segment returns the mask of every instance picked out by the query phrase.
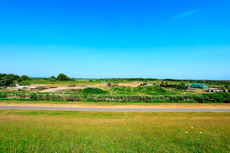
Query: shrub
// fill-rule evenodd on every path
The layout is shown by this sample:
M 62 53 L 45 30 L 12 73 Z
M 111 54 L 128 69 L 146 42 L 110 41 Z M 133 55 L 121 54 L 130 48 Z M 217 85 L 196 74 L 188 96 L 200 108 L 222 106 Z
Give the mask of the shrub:
M 99 88 L 96 88 L 88 87 L 84 89 L 81 91 L 81 93 L 86 94 L 106 94 L 110 92 L 103 90 Z
M 56 79 L 55 76 L 51 76 L 50 79 Z
M 62 81 L 67 81 L 71 79 L 66 75 L 62 73 L 60 73 L 57 78 L 57 80 Z
M 192 100 L 186 100 L 184 101 L 180 101 L 180 103 L 198 103 Z
M 167 91 L 165 89 L 161 88 L 157 88 L 156 91 L 159 93 L 166 93 Z
M 143 86 L 140 86 L 133 88 L 133 91 L 141 92 L 145 92 L 146 90 L 147 89 Z
M 87 98 L 87 101 L 90 102 L 97 102 L 97 100 L 93 98 Z
M 153 100 L 148 100 L 147 103 L 175 103 L 175 102 L 168 100 L 163 100 L 155 99 Z
M 22 80 L 28 80 L 30 78 L 26 75 L 22 75 L 20 78 L 20 80 L 24 81 Z
M 128 101 L 125 103 L 146 103 L 146 101 L 136 101 L 132 100 L 134 101 Z

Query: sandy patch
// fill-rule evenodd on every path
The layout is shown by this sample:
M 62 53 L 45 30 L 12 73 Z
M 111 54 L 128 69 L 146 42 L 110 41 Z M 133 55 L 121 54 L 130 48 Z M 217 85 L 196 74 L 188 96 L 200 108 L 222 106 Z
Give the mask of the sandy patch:
M 60 87 L 56 88 L 51 88 L 40 91 L 40 93 L 49 92 L 55 92 L 59 90 L 68 89 L 66 90 L 75 89 L 83 89 L 86 87 Z
M 141 83 L 134 82 L 132 83 L 120 83 L 117 85 L 121 86 L 125 86 L 136 87 L 140 85 Z
M 106 87 L 108 85 L 106 84 L 95 84 L 91 86 L 95 87 Z

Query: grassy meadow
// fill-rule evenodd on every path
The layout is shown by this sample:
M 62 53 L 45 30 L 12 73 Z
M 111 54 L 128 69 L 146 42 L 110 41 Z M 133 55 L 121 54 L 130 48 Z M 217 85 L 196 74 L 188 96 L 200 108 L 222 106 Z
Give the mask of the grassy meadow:
M 230 113 L 180 113 L 176 112 L 164 113 L 132 113 L 88 112 L 58 111 L 21 110 L 0 110 L 0 126 L 1 130 L 0 141 L 0 152 L 86 152 L 219 152 L 230 152 L 230 142 L 229 138 L 230 134 Z

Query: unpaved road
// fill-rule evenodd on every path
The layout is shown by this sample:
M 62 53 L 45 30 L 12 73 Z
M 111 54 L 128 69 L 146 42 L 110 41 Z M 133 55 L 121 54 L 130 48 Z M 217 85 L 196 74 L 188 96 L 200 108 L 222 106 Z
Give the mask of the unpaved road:
M 55 88 L 51 88 L 40 91 L 40 93 L 49 92 L 57 92 L 55 91 L 66 89 L 64 90 L 77 89 L 83 89 L 86 87 L 59 87 Z
M 162 108 L 154 109 L 143 109 L 125 108 L 95 108 L 77 107 L 42 107 L 24 106 L 0 106 L 0 109 L 19 109 L 36 110 L 54 110 L 71 111 L 92 111 L 109 112 L 230 112 L 230 109 L 164 109 L 166 108 L 160 109 Z

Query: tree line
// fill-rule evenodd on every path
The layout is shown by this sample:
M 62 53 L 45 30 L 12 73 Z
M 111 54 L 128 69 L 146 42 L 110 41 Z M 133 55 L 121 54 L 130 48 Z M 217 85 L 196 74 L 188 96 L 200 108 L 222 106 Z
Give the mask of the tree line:
M 18 75 L 12 74 L 1 74 L 0 72 L 0 86 L 5 86 L 3 87 L 11 86 L 15 86 L 15 81 L 20 82 L 24 81 L 25 80 L 29 80 L 30 78 L 26 75 L 22 75 L 20 78 Z
M 28 80 L 32 80 L 33 79 L 26 75 L 18 76 L 20 75 L 10 74 L 0 73 L 0 86 L 4 87 L 15 86 L 16 83 L 20 83 L 19 84 L 24 81 Z M 68 81 L 73 79 L 62 73 L 60 73 L 57 78 L 54 76 L 49 77 L 51 78 L 46 78 L 52 82 L 57 81 L 55 80 L 64 81 Z

